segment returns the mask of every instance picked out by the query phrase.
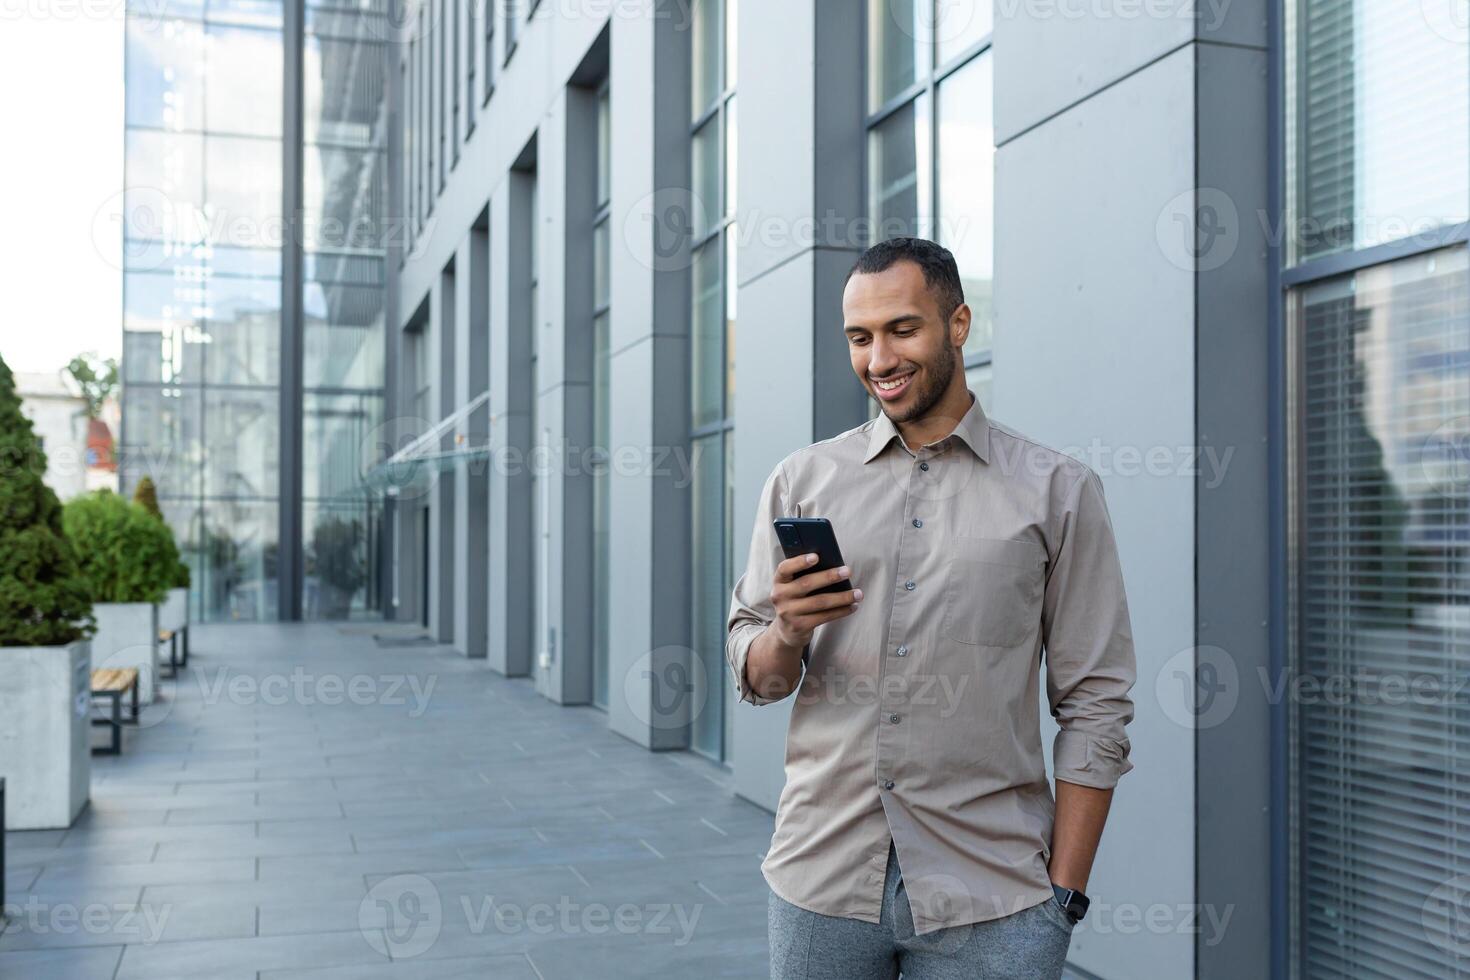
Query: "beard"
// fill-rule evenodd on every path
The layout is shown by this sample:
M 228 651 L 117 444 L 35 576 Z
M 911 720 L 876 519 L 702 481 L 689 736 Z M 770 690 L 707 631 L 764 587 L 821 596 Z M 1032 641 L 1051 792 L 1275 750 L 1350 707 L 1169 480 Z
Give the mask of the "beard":
M 899 414 L 895 414 L 879 403 L 890 420 L 896 424 L 911 422 L 925 417 L 943 397 L 951 381 L 958 362 L 954 347 L 945 342 L 934 360 L 919 372 L 921 381 L 915 389 L 912 407 Z

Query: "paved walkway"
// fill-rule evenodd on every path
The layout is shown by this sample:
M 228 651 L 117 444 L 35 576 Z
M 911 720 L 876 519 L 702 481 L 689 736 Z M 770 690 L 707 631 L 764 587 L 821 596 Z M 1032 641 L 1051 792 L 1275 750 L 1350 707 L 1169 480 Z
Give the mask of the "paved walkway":
M 651 753 L 611 733 L 595 708 L 559 708 L 537 695 L 526 680 L 506 680 L 440 646 L 380 647 L 369 625 L 196 627 L 192 662 L 116 758 L 94 758 L 92 804 L 70 830 L 8 834 L 7 899 L 13 916 L 0 936 L 0 978 L 282 980 L 361 980 L 462 977 L 555 980 L 612 977 L 753 978 L 767 975 L 765 887 L 757 865 L 773 829 L 770 814 L 733 796 L 720 770 L 688 753 Z

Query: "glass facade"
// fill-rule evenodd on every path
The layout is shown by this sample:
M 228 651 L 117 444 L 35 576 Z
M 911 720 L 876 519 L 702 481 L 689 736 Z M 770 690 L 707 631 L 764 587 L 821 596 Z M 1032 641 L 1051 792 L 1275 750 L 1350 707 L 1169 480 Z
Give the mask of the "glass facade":
M 1286 319 L 1289 445 L 1290 672 L 1299 695 L 1288 700 L 1293 975 L 1304 977 L 1466 977 L 1464 901 L 1470 891 L 1469 822 L 1465 802 L 1470 741 L 1470 700 L 1461 681 L 1470 667 L 1470 472 L 1464 451 L 1470 434 L 1470 259 L 1451 227 L 1466 218 L 1470 184 L 1470 66 L 1463 47 L 1416 7 L 1335 0 L 1294 0 L 1286 5 L 1286 186 L 1288 211 Z
M 868 0 L 868 211 L 877 241 L 899 236 L 930 237 L 950 249 L 956 258 L 967 303 L 972 311 L 972 329 L 964 348 L 967 377 L 988 410 L 994 318 L 992 313 L 994 186 L 993 71 L 990 43 L 991 5 L 975 0 Z
M 304 571 L 302 609 L 304 618 L 336 619 L 380 612 L 378 542 L 382 515 L 381 500 L 363 484 L 364 466 L 376 461 L 360 458 L 383 422 L 385 264 L 387 239 L 386 80 L 389 63 L 388 31 L 382 7 L 332 7 L 314 0 L 307 5 L 303 62 L 304 106 L 304 277 L 301 304 L 304 330 L 302 484 Z
M 691 170 L 693 251 L 692 255 L 691 394 L 693 645 L 711 694 L 692 725 L 692 746 L 713 759 L 729 761 L 734 696 L 724 662 L 725 623 L 733 581 L 729 531 L 733 501 L 733 424 L 735 321 L 735 151 L 736 147 L 735 52 L 736 0 L 696 0 L 691 9 L 692 81 Z
M 301 134 L 285 133 L 283 87 L 287 56 L 281 3 L 174 6 L 166 18 L 142 7 L 130 9 L 126 27 L 126 111 L 121 475 L 124 493 L 149 474 L 192 571 L 191 614 L 199 621 L 274 620 L 294 611 L 280 596 L 282 545 L 294 567 L 325 561 L 316 529 L 331 518 L 349 519 L 362 582 L 331 612 L 376 608 L 368 586 L 377 533 L 375 509 L 360 492 L 362 437 L 380 420 L 382 397 L 382 155 L 385 121 L 377 116 L 384 89 L 381 10 L 308 7 L 302 59 L 305 115 Z M 282 378 L 283 337 L 303 335 L 303 419 L 305 500 L 280 500 L 282 470 L 304 462 L 282 453 Z M 284 139 L 300 138 L 306 155 L 300 180 L 305 204 L 300 243 L 285 232 Z M 283 322 L 283 265 L 300 247 L 305 273 L 300 323 Z M 301 506 L 309 540 L 281 540 L 283 509 Z M 303 613 L 326 616 L 317 586 L 307 583 Z M 348 513 L 336 505 L 349 496 L 356 502 Z
M 149 474 L 192 572 L 191 613 L 199 620 L 272 620 L 278 617 L 280 434 L 282 135 L 282 6 L 266 2 L 249 5 L 213 4 L 173 8 L 179 15 L 159 18 L 150 10 L 130 8 L 126 24 L 126 120 L 124 229 L 124 381 L 121 474 L 124 493 Z

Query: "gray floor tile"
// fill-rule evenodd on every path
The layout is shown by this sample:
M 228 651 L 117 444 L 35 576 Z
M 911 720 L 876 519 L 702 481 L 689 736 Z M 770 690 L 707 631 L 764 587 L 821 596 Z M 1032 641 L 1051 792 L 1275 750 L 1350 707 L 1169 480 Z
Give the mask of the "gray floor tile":
M 528 959 L 521 953 L 501 956 L 446 959 L 412 959 L 379 966 L 308 970 L 266 971 L 261 973 L 260 980 L 539 980 Z
M 121 946 L 87 947 L 9 952 L 0 952 L 0 977 L 22 980 L 88 980 L 112 977 L 123 950 Z
M 765 892 L 758 856 L 770 842 L 771 815 L 733 796 L 726 771 L 688 753 L 649 753 L 608 731 L 605 714 L 589 708 L 561 708 L 540 697 L 526 680 L 508 680 L 444 648 L 378 649 L 367 634 L 327 625 L 198 627 L 197 662 L 146 716 L 156 723 L 135 731 L 123 756 L 94 759 L 93 800 L 70 831 L 9 833 L 8 899 L 48 916 L 57 908 L 99 907 L 106 913 L 90 931 L 14 922 L 0 937 L 0 977 L 173 978 L 320 980 L 480 977 L 537 980 L 610 976 L 718 978 L 763 975 L 766 961 Z M 206 698 L 219 676 L 287 675 L 299 667 L 320 676 L 411 674 L 437 680 L 422 716 L 409 718 L 405 706 L 236 703 Z M 636 907 L 647 923 L 662 909 L 670 928 L 623 934 L 596 926 L 620 906 Z M 405 895 L 421 893 L 435 905 L 431 920 Z M 153 919 L 122 921 L 140 903 Z

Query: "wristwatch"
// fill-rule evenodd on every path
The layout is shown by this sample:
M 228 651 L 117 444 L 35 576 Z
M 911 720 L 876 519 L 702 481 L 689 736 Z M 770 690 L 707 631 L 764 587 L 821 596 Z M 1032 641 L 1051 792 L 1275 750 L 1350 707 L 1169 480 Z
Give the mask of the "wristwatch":
M 1088 897 L 1080 891 L 1063 887 L 1053 883 L 1054 895 L 1074 925 L 1083 920 L 1090 903 Z

